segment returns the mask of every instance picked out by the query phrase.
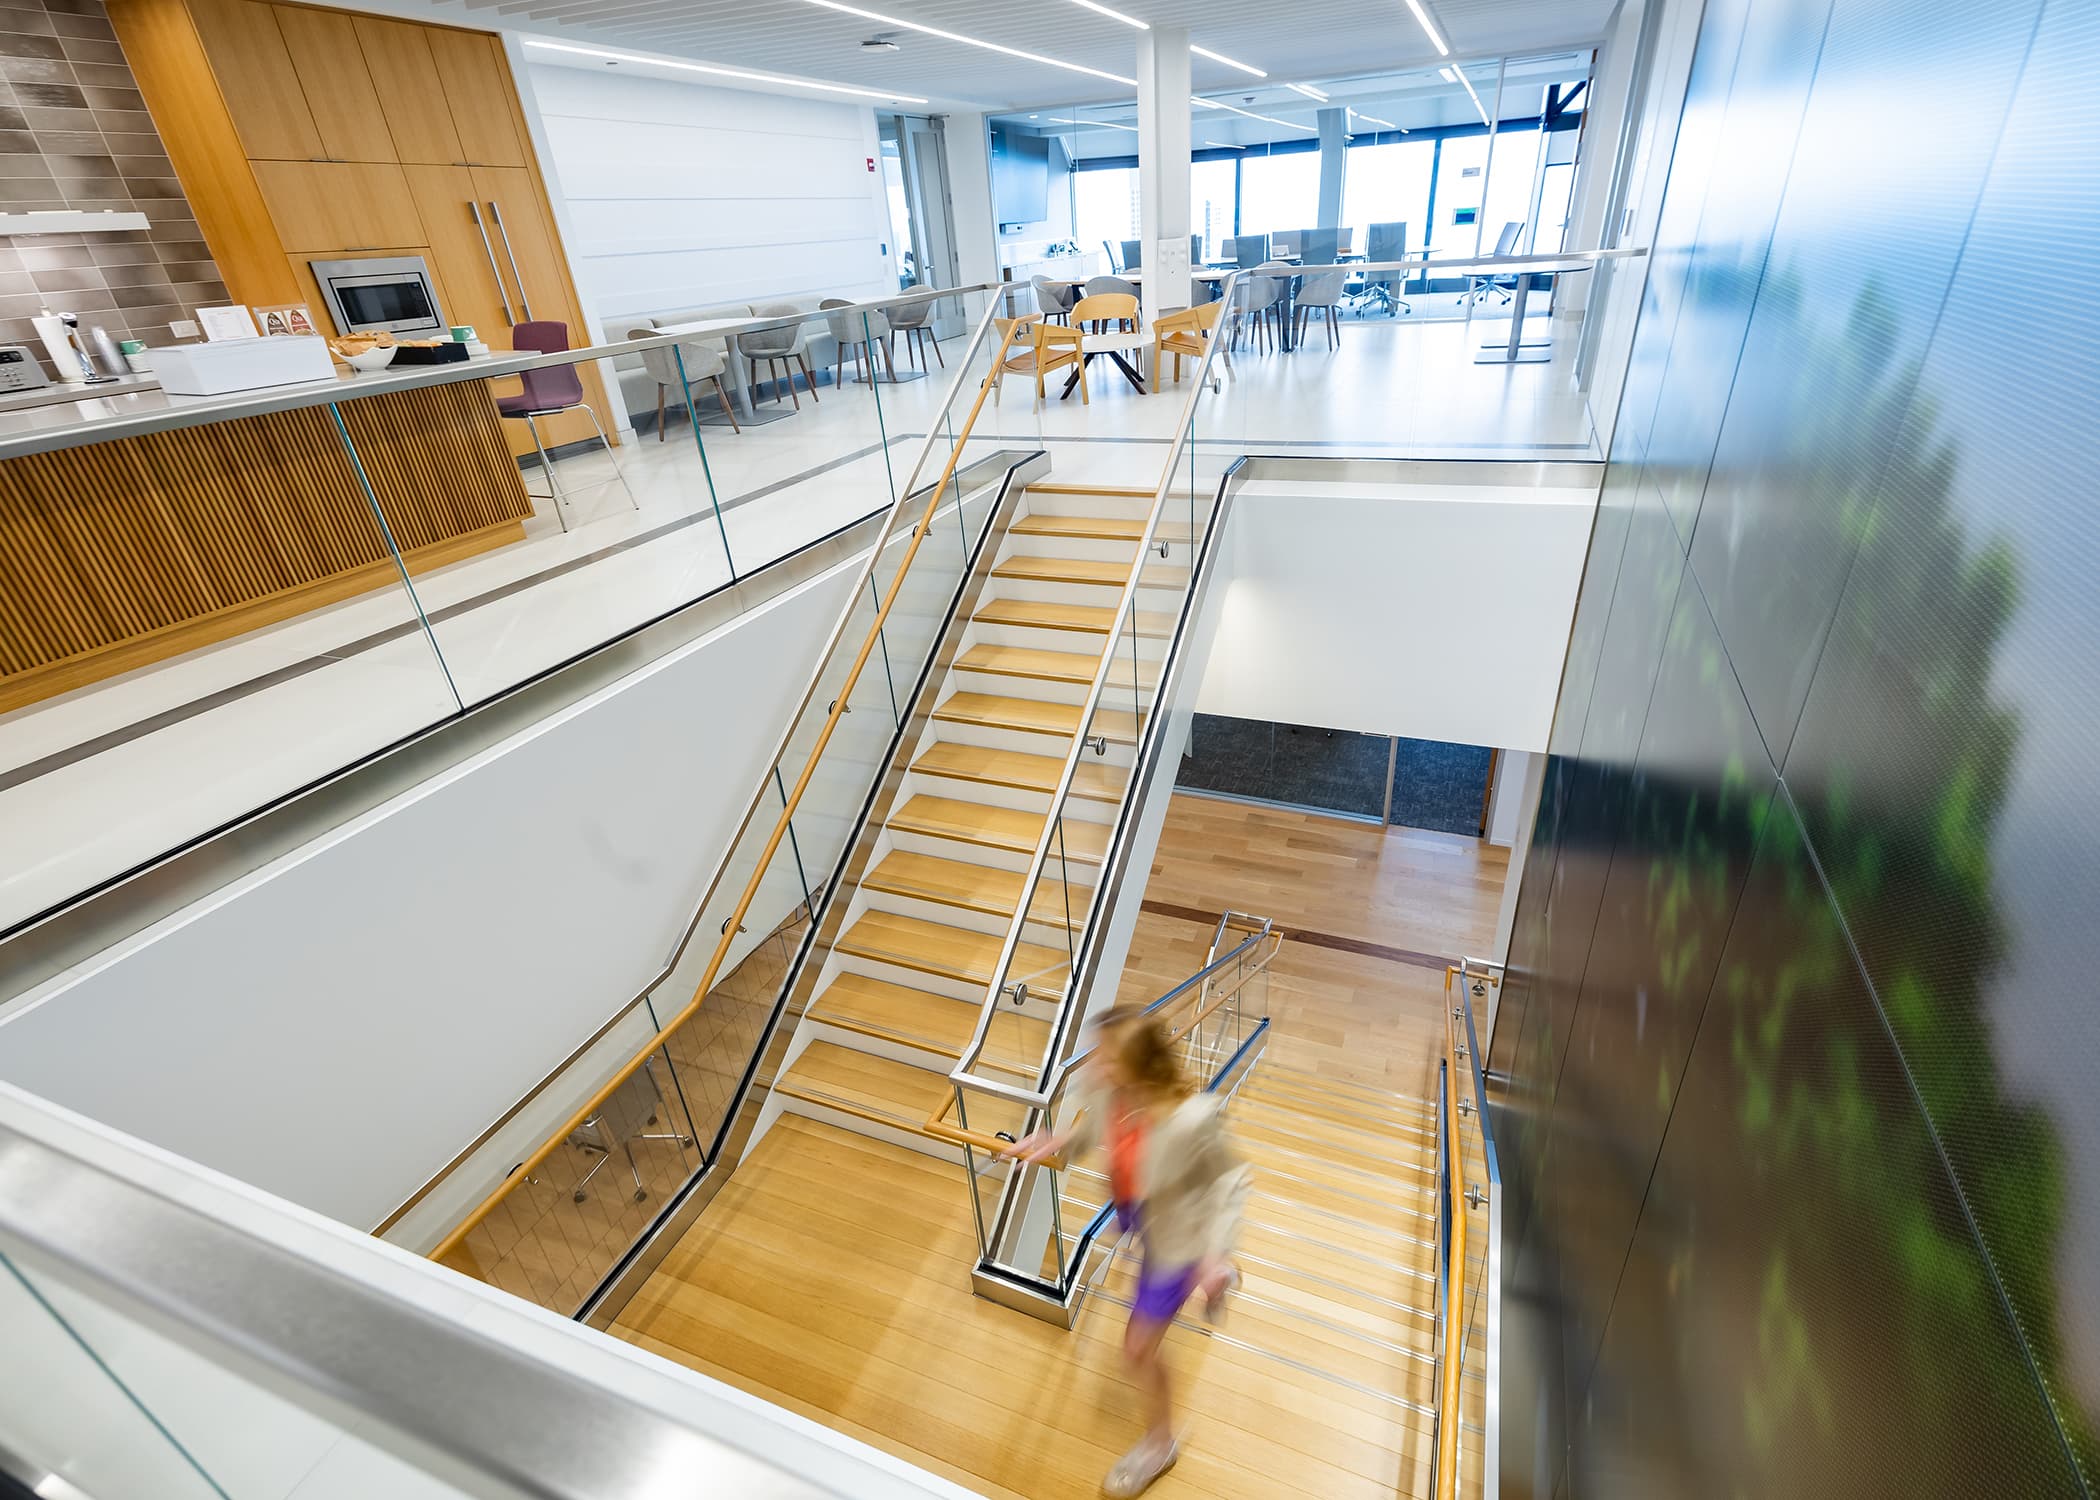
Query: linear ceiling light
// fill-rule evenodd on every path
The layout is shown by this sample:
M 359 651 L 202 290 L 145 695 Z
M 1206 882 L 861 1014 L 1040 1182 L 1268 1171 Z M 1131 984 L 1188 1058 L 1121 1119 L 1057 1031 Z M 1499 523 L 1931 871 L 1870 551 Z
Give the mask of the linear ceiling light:
M 1136 79 L 930 26 L 843 3 L 839 0 L 805 0 L 805 2 L 833 11 L 972 46 L 1009 56 L 1099 78 L 1135 88 Z
M 1421 0 L 1406 0 L 1407 5 L 1435 47 L 1439 56 L 1448 56 L 1450 49 L 1431 20 Z
M 1485 107 L 1475 89 L 1460 67 L 1445 66 L 1440 71 L 1440 75 L 1448 82 L 1454 82 L 1462 85 L 1470 97 L 1481 117 L 1484 124 L 1492 125 Z
M 1286 87 L 1304 96 L 1318 101 L 1325 102 L 1329 100 L 1330 96 L 1316 87 L 1295 83 L 1287 83 Z
M 1403 134 L 1407 133 L 1406 128 L 1398 126 L 1392 122 L 1365 114 L 1350 107 L 1346 112 L 1351 116 L 1374 126 L 1389 129 L 1394 129 Z
M 1189 50 L 1194 54 L 1241 71 L 1257 78 L 1267 78 L 1267 73 L 1262 70 L 1202 47 L 1191 44 Z
M 647 55 L 612 51 L 527 38 L 524 45 L 537 49 L 628 63 L 782 86 L 810 89 L 851 96 L 925 105 L 929 101 L 922 97 L 839 85 L 798 78 L 717 67 Z
M 1318 134 L 1317 128 L 1250 111 L 1219 101 L 1205 99 L 1199 96 L 1191 96 L 1191 104 L 1204 108 L 1223 109 L 1247 118 L 1310 134 Z
M 1149 23 L 1091 0 L 1072 0 L 1072 3 L 1140 30 L 1150 30 Z
M 1104 120 L 1100 121 L 1061 117 L 1049 117 L 1052 122 L 1084 127 L 1110 128 L 1137 134 L 1138 127 Z

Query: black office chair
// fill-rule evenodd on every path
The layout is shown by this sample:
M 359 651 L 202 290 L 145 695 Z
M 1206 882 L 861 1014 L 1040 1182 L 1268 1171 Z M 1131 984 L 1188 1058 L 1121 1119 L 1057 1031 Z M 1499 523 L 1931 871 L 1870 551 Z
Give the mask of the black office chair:
M 1243 269 L 1251 269 L 1265 263 L 1270 259 L 1268 235 L 1243 235 L 1234 238 L 1232 242 L 1232 254 L 1237 265 Z
M 1137 270 L 1142 268 L 1142 241 L 1138 239 L 1126 239 L 1121 241 L 1121 270 Z
M 1335 229 L 1303 230 L 1299 237 L 1299 259 L 1303 265 L 1331 265 L 1336 263 L 1340 247 L 1340 232 Z
M 1407 278 L 1406 272 L 1365 272 L 1363 281 L 1349 299 L 1350 308 L 1361 316 L 1375 305 L 1391 316 L 1396 312 L 1412 313 L 1411 305 L 1396 295 L 1396 283 L 1403 284 Z M 1367 241 L 1366 259 L 1372 263 L 1396 261 L 1405 257 L 1407 245 L 1407 223 L 1402 221 L 1370 224 Z
M 1476 295 L 1491 294 L 1499 297 L 1504 304 L 1510 302 L 1517 283 L 1517 276 L 1485 276 L 1469 278 L 1470 283 L 1467 295 L 1469 301 Z M 1525 225 L 1524 221 L 1512 221 L 1504 223 L 1492 253 L 1497 257 L 1513 254 Z

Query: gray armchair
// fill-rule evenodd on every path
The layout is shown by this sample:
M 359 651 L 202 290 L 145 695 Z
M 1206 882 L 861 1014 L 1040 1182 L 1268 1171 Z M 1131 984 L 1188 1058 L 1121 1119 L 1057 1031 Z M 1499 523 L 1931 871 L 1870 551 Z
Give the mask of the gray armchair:
M 1044 319 L 1062 323 L 1077 298 L 1077 288 L 1068 284 L 1054 283 L 1042 276 L 1036 276 L 1031 279 L 1031 286 L 1035 294 L 1038 311 Z
M 1346 267 L 1335 270 L 1304 275 L 1300 282 L 1295 304 L 1296 343 L 1303 343 L 1311 316 L 1323 313 L 1331 349 L 1338 348 L 1338 329 L 1337 304 L 1341 301 L 1350 272 Z
M 798 411 L 799 401 L 794 385 L 794 370 L 798 366 L 814 402 L 818 400 L 805 354 L 808 337 L 808 323 L 798 322 L 783 327 L 745 332 L 737 335 L 737 351 L 752 364 L 754 374 L 761 361 L 765 362 L 774 385 L 774 397 L 777 402 L 781 378 L 785 378 L 787 389 Z M 754 305 L 752 315 L 758 318 L 781 318 L 797 316 L 803 310 L 791 303 L 780 302 Z
M 704 380 L 711 380 L 723 410 L 735 432 L 741 431 L 722 379 L 727 364 L 726 351 L 720 344 L 683 343 L 639 351 L 644 368 L 657 387 L 657 432 L 660 443 L 666 436 L 666 393 L 675 386 L 682 389 L 682 404 L 690 405 L 692 388 Z M 662 336 L 652 324 L 631 326 L 625 335 L 630 339 L 648 339 Z
M 889 352 L 890 321 L 883 309 L 863 308 L 843 299 L 826 298 L 819 305 L 822 310 L 833 310 L 826 321 L 837 348 L 837 362 L 834 375 L 834 386 L 842 384 L 844 363 L 850 346 L 858 370 L 865 361 L 865 380 L 874 380 L 875 349 L 880 346 L 885 370 L 893 384 L 896 379 Z
M 945 368 L 945 358 L 940 354 L 938 337 L 933 334 L 928 322 L 937 302 L 931 298 L 925 301 L 892 308 L 887 312 L 891 329 L 904 334 L 908 351 L 915 351 L 920 369 L 925 371 L 924 350 L 930 345 L 939 363 Z

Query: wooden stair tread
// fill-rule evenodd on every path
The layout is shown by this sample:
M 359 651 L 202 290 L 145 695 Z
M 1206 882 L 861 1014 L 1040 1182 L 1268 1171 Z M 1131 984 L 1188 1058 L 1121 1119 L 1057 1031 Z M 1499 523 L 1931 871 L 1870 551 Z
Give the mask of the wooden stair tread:
M 1027 484 L 1026 489 L 1031 493 L 1073 495 L 1094 495 L 1121 498 L 1153 498 L 1156 493 L 1155 489 L 1128 486 L 1088 485 L 1073 483 L 1038 481 Z
M 962 723 L 1059 737 L 1068 740 L 1080 731 L 1083 704 L 1060 703 L 973 692 L 954 692 L 934 710 L 932 717 L 941 722 Z M 1091 723 L 1091 733 L 1119 744 L 1136 744 L 1140 719 L 1128 711 L 1103 707 L 1096 712 Z
M 890 817 L 887 827 L 895 831 L 916 833 L 1032 855 L 1041 836 L 1047 814 L 919 794 Z M 1053 858 L 1061 852 L 1067 860 L 1097 863 L 1104 857 L 1111 830 L 1109 825 L 1065 818 L 1062 838 L 1050 846 Z
M 955 669 L 1090 687 L 1100 664 L 1100 655 L 983 643 L 971 646 L 955 663 Z M 1147 661 L 1132 661 L 1127 654 L 1119 653 L 1106 678 L 1109 687 L 1128 690 L 1133 681 L 1150 689 L 1158 680 L 1158 663 Z
M 1044 793 L 1053 793 L 1062 770 L 1061 758 L 942 740 L 931 745 L 912 765 L 913 770 L 922 774 Z M 1070 795 L 1094 801 L 1120 803 L 1128 784 L 1128 769 L 1086 756 L 1075 769 Z
M 1010 919 L 1020 904 L 1025 877 L 1022 872 L 901 850 L 890 852 L 862 881 L 861 888 Z M 1085 904 L 1092 889 L 1075 887 L 1068 903 L 1061 883 L 1047 879 L 1039 884 L 1030 911 L 1031 919 L 1053 926 L 1078 926 L 1084 922 Z
M 1021 554 L 1006 559 L 992 570 L 992 577 L 1018 581 L 1056 583 L 1122 589 L 1129 580 L 1132 569 L 1131 562 Z M 1144 568 L 1140 581 L 1140 587 L 1174 590 L 1186 589 L 1189 570 L 1177 567 L 1157 566 Z
M 1065 515 L 1050 513 L 1036 513 L 1023 517 L 1009 528 L 1015 534 L 1075 539 L 1137 542 L 1143 539 L 1145 519 Z M 1187 542 L 1190 530 L 1188 524 L 1162 521 L 1155 533 L 1156 537 L 1172 542 Z
M 954 1095 L 945 1070 L 934 1071 L 824 1041 L 810 1042 L 790 1068 L 775 1081 L 775 1090 L 806 1102 L 840 1108 L 911 1133 L 924 1134 L 925 1121 Z M 972 1102 L 973 1125 L 978 1115 L 987 1115 L 987 1128 L 1010 1130 L 1024 1112 L 1017 1105 L 1009 1111 L 1014 1120 L 988 1118 L 998 1109 L 990 1099 L 975 1095 Z
M 1010 599 L 993 599 L 982 602 L 973 618 L 980 623 L 1107 635 L 1115 619 L 1116 607 Z M 1173 633 L 1173 617 L 1164 612 L 1138 610 L 1133 612 L 1134 632 L 1143 638 L 1164 639 Z
M 811 1020 L 908 1043 L 950 1058 L 959 1058 L 973 1033 L 979 1008 L 968 1002 L 851 972 L 841 972 L 820 992 L 807 1013 Z
M 1004 943 L 1004 935 L 948 926 L 918 918 L 878 910 L 866 912 L 836 941 L 837 952 L 976 985 L 991 984 Z M 1009 978 L 1028 978 L 1031 988 L 1053 992 L 1063 989 L 1069 956 L 1065 949 L 1024 942 L 1016 946 Z

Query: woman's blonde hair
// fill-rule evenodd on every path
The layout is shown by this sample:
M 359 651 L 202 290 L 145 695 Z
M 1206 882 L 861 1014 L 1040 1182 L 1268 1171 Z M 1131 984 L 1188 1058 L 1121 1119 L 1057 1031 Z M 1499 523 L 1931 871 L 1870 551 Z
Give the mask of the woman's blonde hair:
M 1098 1020 L 1100 1046 L 1113 1050 L 1127 1079 L 1156 1098 L 1177 1100 L 1189 1096 L 1194 1090 L 1162 1021 L 1135 1005 L 1118 1005 L 1103 1013 Z

